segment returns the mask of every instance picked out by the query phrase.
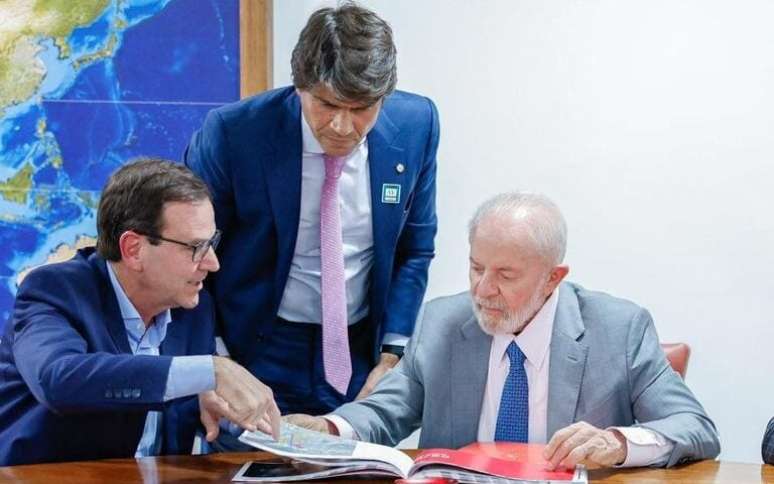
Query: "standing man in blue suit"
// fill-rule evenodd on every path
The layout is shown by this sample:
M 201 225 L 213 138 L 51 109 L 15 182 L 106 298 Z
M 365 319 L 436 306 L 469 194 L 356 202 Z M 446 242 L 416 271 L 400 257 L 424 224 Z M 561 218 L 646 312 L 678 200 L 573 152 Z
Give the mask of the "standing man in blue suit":
M 231 356 L 272 387 L 282 412 L 325 413 L 346 402 L 367 395 L 379 379 L 398 362 L 413 327 L 424 293 L 436 235 L 435 178 L 439 129 L 437 109 L 428 98 L 396 90 L 396 51 L 389 25 L 372 12 L 349 2 L 337 8 L 324 8 L 312 14 L 294 49 L 291 62 L 294 86 L 277 89 L 212 111 L 185 151 L 185 163 L 208 183 L 213 194 L 217 225 L 223 229 L 222 270 L 210 281 L 224 341 Z
M 258 429 L 278 435 L 279 413 L 270 390 L 229 358 L 214 357 L 214 312 L 211 299 L 201 286 L 206 276 L 220 267 L 214 252 L 221 234 L 215 228 L 213 209 L 206 185 L 185 167 L 161 160 L 143 160 L 122 167 L 110 179 L 102 195 L 97 216 L 98 234 L 97 247 L 80 250 L 71 261 L 39 267 L 28 275 L 19 288 L 13 314 L 0 343 L 0 466 L 42 462 L 190 453 L 199 419 L 205 425 L 209 441 L 217 436 L 220 416 L 251 430 Z

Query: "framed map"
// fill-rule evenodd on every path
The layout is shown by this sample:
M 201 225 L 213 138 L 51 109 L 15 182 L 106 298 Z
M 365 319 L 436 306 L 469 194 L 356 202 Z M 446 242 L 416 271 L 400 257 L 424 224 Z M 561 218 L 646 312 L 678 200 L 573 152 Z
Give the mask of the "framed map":
M 47 262 L 69 258 L 77 247 L 94 244 L 96 210 L 101 188 L 110 174 L 128 159 L 142 155 L 179 160 L 189 139 L 210 109 L 240 99 L 240 3 L 236 0 L 3 0 L 0 4 L 0 208 L 0 331 L 9 317 L 17 285 L 30 269 Z M 267 71 L 251 67 L 253 92 L 268 83 Z M 263 1 L 245 5 L 255 14 Z M 266 64 L 266 56 L 257 58 Z M 255 80 L 262 71 L 264 78 Z

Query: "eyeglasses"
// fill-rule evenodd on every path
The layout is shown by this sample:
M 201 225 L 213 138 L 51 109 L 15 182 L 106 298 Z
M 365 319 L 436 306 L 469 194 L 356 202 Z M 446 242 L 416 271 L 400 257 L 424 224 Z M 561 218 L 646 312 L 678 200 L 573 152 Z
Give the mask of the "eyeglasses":
M 213 236 L 209 239 L 195 244 L 167 238 L 157 235 L 145 233 L 135 230 L 135 232 L 154 240 L 159 240 L 173 243 L 187 247 L 192 250 L 192 262 L 197 263 L 201 262 L 204 257 L 208 252 L 211 247 L 215 251 L 221 239 L 222 232 L 220 230 L 216 230 Z

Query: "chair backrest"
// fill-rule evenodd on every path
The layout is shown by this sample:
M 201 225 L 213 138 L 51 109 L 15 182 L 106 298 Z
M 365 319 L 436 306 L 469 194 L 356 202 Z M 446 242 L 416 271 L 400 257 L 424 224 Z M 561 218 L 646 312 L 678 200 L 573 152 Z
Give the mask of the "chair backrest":
M 691 351 L 689 345 L 685 343 L 662 343 L 661 346 L 672 368 L 684 379 L 686 374 Z

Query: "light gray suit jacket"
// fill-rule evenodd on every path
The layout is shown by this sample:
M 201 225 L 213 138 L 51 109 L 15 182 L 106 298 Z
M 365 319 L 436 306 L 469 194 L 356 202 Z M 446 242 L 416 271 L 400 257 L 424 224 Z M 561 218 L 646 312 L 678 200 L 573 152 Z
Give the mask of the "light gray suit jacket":
M 651 317 L 646 310 L 630 302 L 569 283 L 562 282 L 550 347 L 547 435 L 575 422 L 584 421 L 600 428 L 637 425 L 657 431 L 675 444 L 667 465 L 718 456 L 721 447 L 715 426 L 678 374 L 671 369 L 660 346 Z M 473 313 L 469 292 L 430 301 L 422 311 L 404 357 L 392 372 L 387 373 L 369 398 L 342 406 L 334 412 L 348 421 L 363 440 L 394 445 L 422 425 L 419 448 L 458 448 L 475 441 L 487 376 L 491 338 L 481 330 Z

